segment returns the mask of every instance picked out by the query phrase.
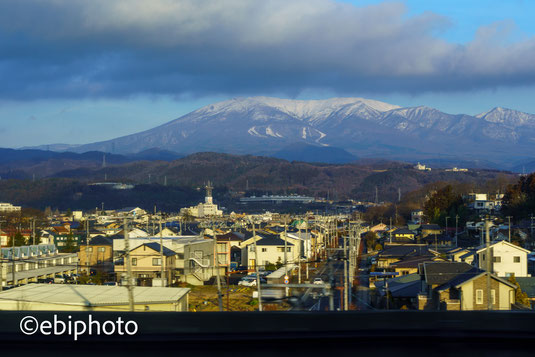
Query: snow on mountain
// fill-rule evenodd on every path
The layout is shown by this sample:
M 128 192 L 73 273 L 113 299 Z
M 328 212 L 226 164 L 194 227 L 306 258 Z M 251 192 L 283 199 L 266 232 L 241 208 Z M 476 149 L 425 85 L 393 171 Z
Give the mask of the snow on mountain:
M 516 126 L 528 125 L 529 126 L 535 126 L 535 115 L 514 110 L 500 107 L 496 107 L 491 110 L 477 115 L 474 117 L 482 119 L 488 122 L 495 123 L 500 123 L 505 125 Z
M 96 150 L 120 153 L 130 153 L 156 147 L 167 150 L 184 153 L 211 151 L 241 154 L 269 154 L 298 143 L 316 146 L 328 146 L 345 150 L 357 156 L 409 159 L 439 155 L 500 159 L 509 157 L 516 152 L 532 152 L 535 147 L 535 115 L 502 108 L 496 108 L 476 116 L 444 113 L 436 109 L 423 106 L 407 108 L 364 98 L 337 98 L 322 100 L 295 100 L 264 97 L 234 98 L 233 99 L 208 105 L 153 129 L 108 141 L 84 145 L 76 148 L 77 152 Z

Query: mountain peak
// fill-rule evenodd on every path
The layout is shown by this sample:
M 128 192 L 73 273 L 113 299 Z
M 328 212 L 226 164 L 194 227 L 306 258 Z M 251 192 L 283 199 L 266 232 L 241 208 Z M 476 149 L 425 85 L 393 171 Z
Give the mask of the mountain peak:
M 497 106 L 499 107 L 495 107 L 489 111 L 477 115 L 474 117 L 493 123 L 499 123 L 516 126 L 521 125 L 526 125 L 535 126 L 535 115 L 511 109 Z

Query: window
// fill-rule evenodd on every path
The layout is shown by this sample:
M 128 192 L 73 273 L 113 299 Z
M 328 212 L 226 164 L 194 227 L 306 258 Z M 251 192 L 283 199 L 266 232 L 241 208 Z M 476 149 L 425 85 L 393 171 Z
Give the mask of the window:
M 496 293 L 495 289 L 492 289 L 491 292 L 491 301 L 492 305 L 495 305 L 496 303 Z
M 267 252 L 267 248 L 262 248 L 262 252 Z
M 483 290 L 481 289 L 477 289 L 476 292 L 476 304 L 483 304 Z
M 87 247 L 87 251 L 90 253 L 93 252 L 93 247 Z
M 501 257 L 497 256 L 493 257 L 493 262 L 496 263 L 500 263 L 501 261 Z
M 105 252 L 106 248 L 105 250 L 105 247 L 98 247 L 98 252 L 103 252 L 101 253 Z
M 132 258 L 131 263 L 132 261 L 132 266 L 137 266 L 137 258 Z
M 514 259 L 514 263 L 520 263 L 520 256 L 515 256 Z
M 155 266 L 161 266 L 161 258 L 153 258 L 152 261 L 152 265 Z

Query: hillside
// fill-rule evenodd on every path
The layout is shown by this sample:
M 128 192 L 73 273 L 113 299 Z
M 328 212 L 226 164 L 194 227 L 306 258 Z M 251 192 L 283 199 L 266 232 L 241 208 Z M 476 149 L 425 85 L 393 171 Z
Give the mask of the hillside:
M 457 181 L 477 185 L 499 176 L 514 179 L 515 175 L 491 170 L 475 170 L 467 172 L 447 172 L 443 170 L 435 170 L 423 172 L 413 169 L 412 165 L 400 162 L 364 160 L 349 164 L 317 164 L 246 155 L 245 156 L 213 153 L 198 153 L 170 162 L 136 162 L 96 169 L 80 169 L 64 171 L 55 176 L 80 179 L 88 181 L 102 181 L 106 176 L 109 181 L 128 181 L 138 183 L 150 183 L 154 183 L 188 187 L 197 187 L 210 180 L 217 187 L 225 188 L 231 191 L 244 192 L 248 187 L 250 192 L 299 193 L 322 197 L 337 195 L 339 199 L 348 198 L 363 200 L 374 200 L 376 186 L 380 194 L 379 200 L 396 200 L 399 188 L 403 194 L 412 191 L 432 182 L 443 181 Z

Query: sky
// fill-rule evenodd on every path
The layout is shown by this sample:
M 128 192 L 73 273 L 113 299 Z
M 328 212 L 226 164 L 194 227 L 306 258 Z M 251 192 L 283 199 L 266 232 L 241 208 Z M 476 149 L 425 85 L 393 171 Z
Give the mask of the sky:
M 358 0 L 115 0 L 1 0 L 0 8 L 0 147 L 19 147 L 58 143 L 81 144 L 109 139 L 153 128 L 205 105 L 239 96 L 269 96 L 298 99 L 321 99 L 333 97 L 365 97 L 403 106 L 427 105 L 449 113 L 477 114 L 498 106 L 535 113 L 535 23 L 535 1 L 522 0 L 416 0 L 394 1 Z

